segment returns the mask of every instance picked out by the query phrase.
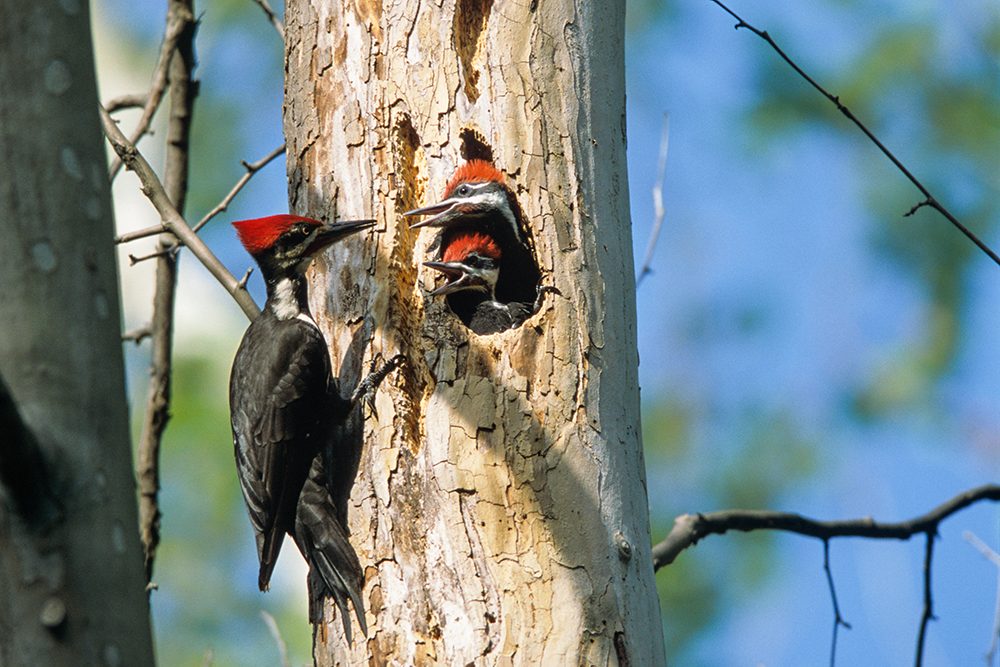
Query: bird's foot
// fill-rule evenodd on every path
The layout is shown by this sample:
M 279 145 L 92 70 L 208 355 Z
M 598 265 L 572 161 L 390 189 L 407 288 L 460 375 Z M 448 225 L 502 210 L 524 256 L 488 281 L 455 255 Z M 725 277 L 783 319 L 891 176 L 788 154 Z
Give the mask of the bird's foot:
M 562 296 L 561 290 L 553 286 L 543 285 L 538 285 L 536 293 L 536 299 L 533 305 L 532 315 L 537 314 L 541 309 L 544 302 L 545 294 L 550 293 L 560 296 Z
M 377 389 L 386 376 L 405 362 L 407 358 L 402 354 L 398 354 L 383 363 L 383 356 L 379 353 L 372 360 L 368 375 L 361 380 L 352 394 L 351 399 L 352 406 L 364 399 L 373 414 L 377 416 L 374 400 Z

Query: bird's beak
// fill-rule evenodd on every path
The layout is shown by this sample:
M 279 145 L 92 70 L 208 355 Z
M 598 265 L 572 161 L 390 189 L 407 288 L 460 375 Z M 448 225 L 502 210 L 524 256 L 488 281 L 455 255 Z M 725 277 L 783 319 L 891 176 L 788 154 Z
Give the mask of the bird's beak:
M 405 212 L 401 215 L 405 216 L 432 215 L 435 216 L 411 225 L 411 229 L 426 227 L 439 227 L 444 225 L 457 214 L 456 207 L 459 202 L 455 198 L 450 198 L 434 204 L 424 207 Z
M 429 297 L 449 294 L 459 291 L 476 287 L 482 282 L 470 267 L 460 262 L 437 262 L 429 261 L 422 264 L 427 267 L 443 273 L 449 280 L 444 285 L 428 293 Z
M 329 246 L 357 232 L 371 227 L 375 224 L 375 220 L 371 219 L 365 219 L 361 220 L 340 221 L 324 224 L 319 230 L 308 249 L 308 253 L 312 255 Z

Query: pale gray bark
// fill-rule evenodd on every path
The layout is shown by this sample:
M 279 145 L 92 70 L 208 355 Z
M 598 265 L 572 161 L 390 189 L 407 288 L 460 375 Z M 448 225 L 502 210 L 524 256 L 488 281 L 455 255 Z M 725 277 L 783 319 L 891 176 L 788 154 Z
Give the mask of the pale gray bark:
M 492 3 L 488 0 L 446 0 L 441 6 L 410 0 L 291 0 L 286 10 L 287 64 L 285 124 L 292 210 L 320 218 L 377 216 L 382 233 L 346 242 L 317 263 L 313 306 L 344 377 L 357 378 L 363 355 L 405 353 L 411 364 L 384 385 L 365 428 L 365 447 L 350 507 L 351 537 L 367 570 L 365 590 L 370 639 L 347 649 L 331 611 L 314 647 L 319 664 L 478 665 L 664 664 L 662 636 L 651 558 L 645 478 L 639 427 L 634 285 L 625 155 L 623 4 L 565 0 Z M 433 274 L 421 266 L 433 233 L 412 231 L 398 213 L 439 198 L 448 175 L 461 163 L 462 148 L 491 149 L 496 165 L 507 173 L 529 224 L 544 282 L 562 289 L 525 327 L 488 337 L 472 336 L 439 301 L 425 299 Z
M 24 428 L 0 435 L 5 455 L 18 447 L 33 447 L 38 455 L 27 471 L 4 469 L 4 478 L 45 468 L 38 489 L 44 489 L 57 510 L 43 515 L 26 511 L 13 499 L 9 483 L 0 494 L 0 665 L 145 665 L 153 662 L 147 602 L 144 590 L 126 406 L 110 193 L 99 126 L 87 3 L 79 0 L 44 0 L 28 3 L 0 0 L 0 207 L 0 375 L 10 391 L 3 419 L 17 419 Z

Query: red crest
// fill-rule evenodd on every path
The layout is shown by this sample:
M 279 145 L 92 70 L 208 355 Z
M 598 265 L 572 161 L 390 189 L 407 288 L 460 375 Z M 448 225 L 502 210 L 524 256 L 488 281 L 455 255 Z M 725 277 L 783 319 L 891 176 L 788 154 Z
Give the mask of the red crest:
M 445 188 L 445 198 L 448 198 L 456 187 L 461 183 L 479 183 L 491 181 L 495 181 L 503 184 L 505 180 L 504 175 L 489 162 L 484 160 L 472 160 L 459 167 Z
M 251 254 L 256 254 L 271 247 L 280 236 L 284 233 L 294 224 L 302 222 L 317 226 L 323 224 L 318 220 L 290 214 L 280 214 L 260 218 L 237 221 L 233 222 L 241 242 L 247 251 Z
M 499 261 L 501 257 L 500 247 L 492 237 L 484 233 L 478 232 L 464 232 L 453 238 L 444 251 L 443 262 L 461 261 L 474 252 L 486 257 Z

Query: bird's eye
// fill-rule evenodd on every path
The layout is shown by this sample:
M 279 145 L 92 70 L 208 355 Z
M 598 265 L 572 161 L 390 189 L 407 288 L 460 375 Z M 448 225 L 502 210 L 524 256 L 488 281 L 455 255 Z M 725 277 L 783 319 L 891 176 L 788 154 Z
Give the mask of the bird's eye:
M 304 241 L 309 236 L 309 230 L 303 226 L 296 226 L 291 228 L 282 236 L 282 240 L 289 246 L 294 246 Z
M 467 185 L 461 185 L 457 190 L 457 194 L 461 196 L 468 196 L 471 192 L 471 188 Z

